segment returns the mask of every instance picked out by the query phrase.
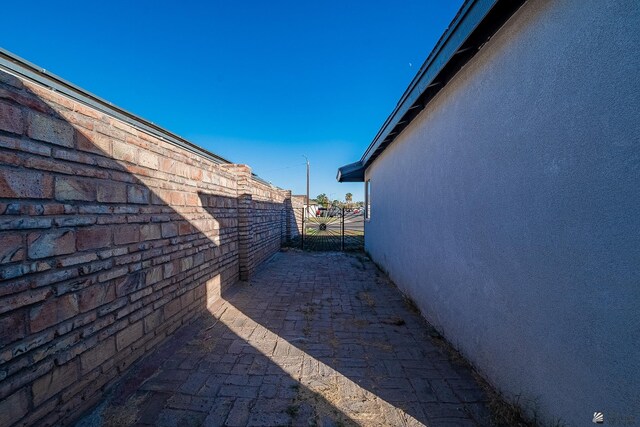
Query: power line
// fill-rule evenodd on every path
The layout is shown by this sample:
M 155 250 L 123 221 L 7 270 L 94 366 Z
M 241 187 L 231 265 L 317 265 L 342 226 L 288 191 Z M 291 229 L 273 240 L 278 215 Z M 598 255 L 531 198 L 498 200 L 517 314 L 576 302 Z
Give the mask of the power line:
M 280 168 L 272 169 L 264 171 L 260 171 L 260 174 L 263 175 L 270 172 L 276 171 L 298 167 L 304 165 L 306 165 L 306 163 L 302 163 L 300 164 L 296 164 Z

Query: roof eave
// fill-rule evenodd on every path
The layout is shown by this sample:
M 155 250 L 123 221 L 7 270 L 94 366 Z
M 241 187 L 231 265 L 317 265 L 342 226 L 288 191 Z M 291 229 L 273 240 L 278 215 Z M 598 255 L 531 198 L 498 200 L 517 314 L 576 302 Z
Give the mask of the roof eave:
M 338 169 L 337 178 L 338 182 L 364 182 L 364 173 L 365 169 L 360 161 L 344 166 Z
M 486 42 L 519 8 L 527 0 L 468 0 L 464 4 L 448 28 L 438 42 L 398 102 L 395 108 L 386 120 L 360 160 L 363 169 L 362 174 L 364 180 L 364 171 L 402 132 L 448 82 L 480 49 Z M 340 182 L 347 182 L 340 179 L 341 174 L 339 170 L 338 177 Z

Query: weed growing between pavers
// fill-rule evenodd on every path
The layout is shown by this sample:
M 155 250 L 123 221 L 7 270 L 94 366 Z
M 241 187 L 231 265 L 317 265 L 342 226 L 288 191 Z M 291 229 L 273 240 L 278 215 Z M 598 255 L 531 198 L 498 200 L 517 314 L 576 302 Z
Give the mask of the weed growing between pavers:
M 393 316 L 386 319 L 381 320 L 381 324 L 382 323 L 395 326 L 402 326 L 406 324 L 405 320 L 400 317 L 396 316 Z
M 533 427 L 539 425 L 536 402 L 522 402 L 517 395 L 511 402 L 504 396 L 495 390 L 473 366 L 442 335 L 434 326 L 429 323 L 413 299 L 402 292 L 388 277 L 388 273 L 376 263 L 372 261 L 376 268 L 376 283 L 383 285 L 390 285 L 402 294 L 404 307 L 411 313 L 419 316 L 425 327 L 426 331 L 425 338 L 430 339 L 444 351 L 449 361 L 470 371 L 475 381 L 487 397 L 490 414 L 490 421 L 492 425 L 503 427 Z M 401 324 L 400 319 L 391 318 L 380 322 L 395 325 L 395 319 Z M 565 425 L 559 420 L 550 425 L 556 427 Z M 367 300 L 360 294 L 356 297 L 361 300 Z M 478 417 L 466 410 L 472 418 Z
M 357 319 L 352 323 L 358 328 L 364 328 L 370 325 L 371 322 L 367 320 L 363 319 Z
M 369 292 L 365 291 L 362 291 L 357 294 L 356 298 L 365 303 L 368 307 L 372 308 L 376 306 L 376 304 L 375 300 Z
M 102 427 L 125 427 L 134 425 L 138 418 L 139 405 L 146 399 L 147 395 L 146 394 L 134 395 L 122 405 L 115 405 L 111 404 L 104 409 L 102 413 Z
M 298 405 L 289 405 L 286 411 L 286 413 L 292 417 L 295 417 L 298 413 L 300 409 L 300 406 Z
M 331 380 L 324 382 L 314 382 L 313 389 L 298 387 L 296 396 L 286 412 L 293 418 L 293 425 L 324 426 L 328 425 L 350 427 L 355 427 L 359 425 L 353 421 L 346 415 L 336 409 L 342 406 L 341 404 L 344 399 L 344 393 L 335 382 Z
M 406 308 L 412 313 L 422 316 L 422 315 L 421 311 L 417 305 L 413 300 L 403 293 L 403 301 L 405 305 Z
M 229 424 L 327 426 L 365 426 L 428 425 L 442 423 L 471 425 L 478 420 L 489 419 L 487 400 L 469 372 L 449 361 L 445 351 L 434 345 L 433 328 L 406 304 L 395 286 L 366 260 L 362 271 L 353 265 L 356 255 L 312 254 L 291 252 L 280 254 L 253 278 L 250 286 L 239 284 L 233 293 L 228 293 L 213 318 L 204 318 L 184 340 L 164 356 L 172 356 L 142 388 L 157 396 L 167 396 L 168 401 L 159 401 L 155 412 L 157 420 L 178 421 L 190 410 L 196 418 L 204 416 L 215 425 Z M 156 420 L 145 416 L 151 407 L 148 399 L 140 405 L 139 420 L 153 424 Z
M 297 310 L 302 312 L 304 316 L 305 325 L 302 330 L 305 337 L 310 337 L 312 330 L 312 325 L 311 323 L 313 319 L 313 315 L 316 311 L 318 304 L 314 303 L 307 303 L 301 308 Z
M 428 336 L 432 341 L 443 349 L 447 355 L 449 361 L 470 370 L 476 382 L 482 389 L 485 394 L 488 398 L 488 406 L 491 413 L 490 420 L 492 425 L 503 427 L 533 427 L 539 425 L 535 403 L 523 405 L 518 395 L 512 404 L 502 395 L 495 390 L 462 355 L 461 353 L 442 336 L 440 332 L 428 322 L 415 302 L 409 297 L 403 293 L 403 302 L 408 311 L 419 316 L 424 322 L 427 330 Z M 525 414 L 530 414 L 533 416 L 529 417 Z M 559 421 L 557 425 L 563 425 Z M 397 286 L 391 282 L 392 286 Z

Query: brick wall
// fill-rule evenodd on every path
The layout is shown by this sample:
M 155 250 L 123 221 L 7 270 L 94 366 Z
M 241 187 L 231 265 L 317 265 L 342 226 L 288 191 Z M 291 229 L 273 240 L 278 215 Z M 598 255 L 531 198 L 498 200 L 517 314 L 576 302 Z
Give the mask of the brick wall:
M 257 265 L 279 249 L 281 244 L 299 230 L 291 210 L 291 193 L 268 185 L 252 176 L 249 166 L 220 164 L 174 145 L 35 83 L 24 81 L 0 70 L 0 425 L 48 425 L 69 422 L 99 399 L 103 392 L 133 364 L 178 328 L 202 312 L 239 278 L 248 279 Z
M 287 209 L 286 212 L 289 218 L 289 223 L 291 226 L 290 234 L 291 238 L 296 237 L 302 234 L 302 227 L 304 210 L 306 205 L 306 196 L 300 195 L 292 195 L 290 201 L 291 209 Z
M 251 187 L 252 191 L 252 210 L 253 214 L 252 223 L 252 234 L 253 240 L 251 248 L 252 253 L 252 257 L 254 264 L 259 264 L 280 248 L 284 242 L 284 238 L 286 234 L 286 216 L 282 214 L 282 207 L 285 203 L 285 199 L 291 200 L 291 192 L 279 192 L 274 188 L 254 180 Z

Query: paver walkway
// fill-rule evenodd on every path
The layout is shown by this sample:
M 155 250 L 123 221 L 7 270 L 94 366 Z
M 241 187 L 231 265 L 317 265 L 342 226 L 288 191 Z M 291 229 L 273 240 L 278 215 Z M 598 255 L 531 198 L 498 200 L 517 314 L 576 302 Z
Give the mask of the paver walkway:
M 484 394 L 466 367 L 450 362 L 445 351 L 432 340 L 429 327 L 405 302 L 397 289 L 363 254 L 288 252 L 279 253 L 259 270 L 249 284 L 239 284 L 216 305 L 211 316 L 205 316 L 178 334 L 171 345 L 152 357 L 137 372 L 154 373 L 132 393 L 125 390 L 126 401 L 113 398 L 79 424 L 179 426 L 275 426 L 279 425 L 316 426 L 489 425 Z

